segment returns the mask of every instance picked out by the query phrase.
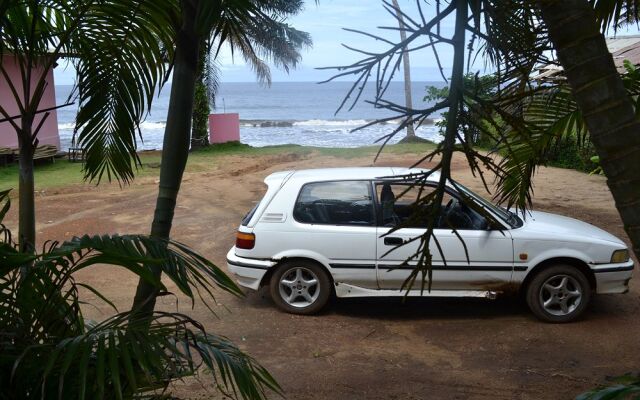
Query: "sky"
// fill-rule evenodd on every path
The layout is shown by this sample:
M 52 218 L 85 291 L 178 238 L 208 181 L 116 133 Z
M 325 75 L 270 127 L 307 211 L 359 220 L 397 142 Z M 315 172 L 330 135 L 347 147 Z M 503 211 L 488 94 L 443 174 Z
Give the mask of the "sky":
M 369 50 L 382 49 L 381 42 L 356 33 L 345 31 L 344 27 L 359 30 L 389 38 L 395 41 L 399 40 L 399 32 L 395 30 L 379 30 L 379 26 L 397 26 L 397 20 L 385 10 L 381 0 L 320 0 L 317 5 L 312 1 L 307 1 L 303 12 L 290 20 L 290 25 L 296 28 L 310 33 L 313 41 L 313 47 L 303 52 L 302 65 L 287 75 L 285 72 L 272 69 L 273 81 L 319 81 L 329 78 L 338 71 L 332 70 L 316 70 L 320 67 L 346 65 L 362 59 L 362 55 L 344 47 L 343 44 L 360 49 Z M 437 64 L 431 52 L 424 51 L 411 58 L 412 70 L 412 79 L 419 81 L 430 81 L 440 79 Z M 226 53 L 223 59 L 223 81 L 249 81 L 254 80 L 251 70 L 234 60 Z M 416 15 L 415 0 L 399 0 L 400 7 L 410 15 Z M 453 21 L 446 21 L 443 27 L 446 33 L 453 30 Z M 429 12 L 431 16 L 435 14 L 435 7 L 426 4 L 422 10 Z M 446 58 L 451 52 L 443 46 L 440 50 Z M 353 81 L 351 77 L 343 79 Z
M 313 47 L 303 51 L 301 64 L 289 74 L 271 67 L 273 82 L 322 81 L 334 75 L 336 71 L 315 69 L 319 67 L 345 65 L 359 60 L 362 56 L 342 46 L 344 44 L 357 48 L 369 50 L 381 49 L 381 42 L 353 33 L 342 30 L 348 28 L 360 30 L 399 40 L 399 32 L 395 30 L 379 30 L 378 26 L 397 26 L 397 21 L 383 7 L 382 0 L 320 0 L 318 4 L 311 0 L 305 2 L 305 9 L 298 15 L 288 20 L 289 24 L 297 29 L 310 33 L 313 41 Z M 251 82 L 256 80 L 253 73 L 240 57 L 232 57 L 230 51 L 224 50 L 218 60 L 222 69 L 221 82 Z M 441 80 L 436 61 L 430 51 L 422 51 L 411 57 L 412 81 L 432 81 Z M 63 62 L 55 71 L 56 85 L 73 84 L 75 72 L 71 66 Z M 416 15 L 415 0 L 399 0 L 400 7 L 410 15 Z M 444 21 L 442 28 L 444 34 L 450 34 L 453 28 L 453 20 Z M 439 51 L 443 60 L 449 59 L 451 51 L 444 45 Z M 428 17 L 435 15 L 435 7 L 424 4 L 423 9 Z M 349 76 L 343 80 L 354 81 Z M 402 79 L 400 74 L 394 79 Z
M 288 21 L 293 27 L 311 34 L 314 46 L 302 52 L 302 60 L 297 69 L 287 73 L 272 67 L 272 81 L 277 82 L 323 81 L 334 75 L 337 70 L 317 70 L 321 67 L 347 65 L 358 60 L 364 56 L 344 47 L 343 44 L 360 49 L 371 51 L 383 49 L 382 42 L 342 29 L 347 28 L 359 30 L 389 38 L 395 41 L 399 40 L 399 32 L 395 30 L 380 30 L 379 26 L 397 26 L 397 20 L 385 10 L 381 0 L 319 0 L 318 4 L 313 0 L 305 0 L 305 10 Z M 253 82 L 256 78 L 251 70 L 239 57 L 232 57 L 229 49 L 223 49 L 218 59 L 221 69 L 221 82 Z M 428 49 L 411 53 L 411 77 L 413 81 L 442 81 L 436 60 L 431 50 Z M 72 84 L 76 73 L 71 66 L 63 62 L 55 71 L 55 80 L 57 85 Z M 450 73 L 452 50 L 450 46 L 438 46 L 438 53 L 445 69 L 445 76 Z M 402 10 L 411 16 L 418 16 L 415 0 L 398 0 Z M 441 28 L 444 36 L 451 36 L 453 31 L 453 17 L 443 20 Z M 422 1 L 425 17 L 429 18 L 435 15 L 435 6 Z M 638 27 L 632 27 L 619 32 L 622 35 L 638 34 Z M 396 74 L 394 80 L 402 80 L 402 74 Z M 346 77 L 341 80 L 354 81 L 354 77 Z

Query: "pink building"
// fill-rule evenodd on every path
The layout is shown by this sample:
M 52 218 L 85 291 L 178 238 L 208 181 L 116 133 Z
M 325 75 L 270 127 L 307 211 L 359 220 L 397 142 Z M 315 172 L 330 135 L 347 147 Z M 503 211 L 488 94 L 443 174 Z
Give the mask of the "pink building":
M 57 112 L 52 110 L 40 130 L 38 135 L 39 145 L 53 145 L 60 150 L 60 142 L 58 129 Z M 18 106 L 15 101 L 8 83 L 6 79 L 0 75 L 0 104 L 7 112 L 11 116 L 16 116 L 20 114 Z M 17 61 L 14 56 L 8 55 L 3 55 L 3 65 L 11 81 L 16 88 L 18 93 L 22 93 L 23 89 L 20 69 Z M 18 141 L 16 132 L 9 122 L 2 122 L 0 125 L 0 147 L 14 148 L 18 148 Z M 53 68 L 47 72 L 46 79 L 47 85 L 39 109 L 47 109 L 56 106 Z M 41 113 L 36 116 L 34 123 L 34 127 L 38 126 L 45 113 Z M 42 67 L 36 67 L 32 70 L 36 76 L 42 73 Z M 35 85 L 36 79 L 33 79 Z
M 209 115 L 209 126 L 210 138 L 209 142 L 212 144 L 219 143 L 223 143 L 231 141 L 240 141 L 239 117 L 239 113 L 224 113 L 222 114 L 213 114 Z

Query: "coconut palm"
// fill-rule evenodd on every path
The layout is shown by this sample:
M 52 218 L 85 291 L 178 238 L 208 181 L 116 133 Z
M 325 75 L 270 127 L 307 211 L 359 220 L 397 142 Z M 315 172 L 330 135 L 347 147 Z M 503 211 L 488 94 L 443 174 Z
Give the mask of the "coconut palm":
M 39 111 L 46 84 L 46 74 L 62 56 L 72 56 L 78 73 L 78 77 L 71 101 L 79 102 L 79 111 L 76 122 L 78 129 L 78 142 L 86 150 L 85 178 L 98 181 L 105 176 L 127 182 L 133 178 L 133 166 L 137 162 L 135 135 L 156 91 L 165 77 L 169 67 L 162 61 L 171 55 L 171 47 L 160 44 L 171 44 L 175 35 L 172 22 L 175 17 L 176 3 L 171 1 L 160 3 L 138 0 L 131 1 L 65 0 L 38 0 L 26 2 L 14 0 L 0 0 L 0 72 L 7 83 L 20 112 L 18 116 L 11 115 L 0 106 L 0 117 L 9 121 L 17 134 L 19 145 L 19 240 L 22 251 L 34 251 L 36 241 L 35 224 L 33 157 L 42 123 L 51 110 Z M 15 57 L 20 71 L 20 82 L 8 79 L 6 54 Z
M 411 85 L 410 62 L 410 57 L 408 52 L 403 53 L 403 65 L 405 100 L 406 107 L 410 109 L 413 108 Z M 401 41 L 406 40 L 406 33 L 403 28 L 404 26 L 404 19 L 397 0 L 392 0 L 392 4 L 398 21 L 400 37 Z M 413 124 L 408 124 L 406 130 L 406 138 L 410 139 L 415 137 L 415 130 Z
M 167 294 L 168 288 L 152 275 L 148 265 L 158 265 L 183 295 L 195 301 L 194 287 L 199 287 L 198 295 L 205 304 L 210 304 L 215 286 L 237 295 L 241 291 L 222 271 L 183 244 L 140 235 L 113 235 L 77 237 L 63 243 L 51 243 L 39 254 L 21 253 L 12 241 L 11 234 L 1 223 L 2 218 L 8 209 L 8 191 L 0 193 L 0 235 L 0 382 L 3 398 L 20 399 L 39 398 L 119 399 L 153 395 L 165 390 L 172 381 L 197 374 L 201 367 L 206 367 L 221 390 L 231 396 L 252 399 L 262 398 L 267 387 L 279 392 L 278 386 L 268 372 L 236 347 L 227 339 L 207 332 L 201 324 L 184 314 L 155 311 L 150 322 L 132 319 L 130 312 L 119 312 L 111 301 L 97 289 L 76 279 L 76 274 L 83 269 L 103 269 L 105 263 L 125 269 Z M 98 299 L 114 309 L 115 314 L 100 322 L 88 320 L 83 315 L 80 289 L 88 290 Z M 20 266 L 30 263 L 29 274 L 19 274 Z M 138 324 L 144 324 L 147 329 L 140 331 Z
M 84 286 L 109 304 L 113 304 L 95 289 L 75 283 L 73 273 L 96 263 L 110 263 L 130 269 L 155 294 L 166 291 L 158 276 L 164 271 L 182 293 L 194 299 L 194 292 L 211 294 L 214 285 L 240 296 L 240 290 L 215 266 L 192 251 L 154 230 L 152 236 L 86 237 L 47 247 L 40 255 L 35 253 L 35 217 L 33 195 L 33 153 L 41 124 L 35 118 L 48 115 L 38 110 L 46 82 L 45 74 L 61 56 L 72 56 L 79 75 L 72 100 L 79 101 L 77 142 L 86 149 L 85 178 L 98 182 L 105 178 L 129 182 L 139 161 L 136 154 L 136 134 L 155 94 L 171 69 L 165 60 L 174 60 L 174 82 L 168 132 L 180 132 L 179 127 L 187 126 L 187 141 L 183 147 L 179 136 L 165 142 L 160 199 L 169 191 L 165 183 L 179 184 L 183 168 L 167 175 L 165 166 L 187 155 L 189 113 L 176 106 L 176 93 L 185 94 L 180 82 L 189 85 L 197 43 L 192 38 L 212 31 L 221 44 L 233 36 L 247 57 L 254 57 L 261 75 L 266 70 L 238 25 L 269 21 L 274 10 L 267 1 L 258 9 L 253 2 L 237 1 L 196 2 L 168 0 L 164 2 L 117 0 L 36 0 L 32 1 L 0 0 L 0 54 L 11 54 L 18 60 L 23 86 L 8 81 L 21 112 L 17 118 L 0 109 L 0 115 L 11 122 L 20 141 L 19 246 L 17 250 L 8 234 L 0 244 L 2 267 L 0 283 L 2 392 L 13 397 L 40 397 L 127 398 L 161 387 L 177 379 L 196 374 L 201 364 L 212 369 L 219 388 L 242 398 L 263 398 L 265 389 L 279 390 L 277 385 L 265 370 L 223 338 L 212 336 L 196 321 L 177 313 L 140 312 L 149 302 L 138 303 L 130 310 L 98 323 L 83 320 L 76 289 Z M 287 2 L 275 2 L 280 9 L 289 10 Z M 7 77 L 2 58 L 0 73 Z M 192 94 L 184 103 L 190 109 Z M 3 216 L 8 207 L 0 207 Z M 17 267 L 23 270 L 18 278 Z
M 217 92 L 218 82 L 218 78 L 217 69 L 213 67 L 214 63 L 209 55 L 210 44 L 206 42 L 201 44 L 199 60 L 197 72 L 197 78 L 194 96 L 194 108 L 192 118 L 191 151 L 209 144 L 208 131 L 208 120 L 211 109 L 211 105 L 215 105 L 215 97 L 213 93 Z
M 300 47 L 311 44 L 307 34 L 299 31 L 282 22 L 287 17 L 300 11 L 303 4 L 301 0 L 278 0 L 222 1 L 182 0 L 180 26 L 178 30 L 175 51 L 172 86 L 163 145 L 158 198 L 151 229 L 151 236 L 168 239 L 170 235 L 175 207 L 182 177 L 188 156 L 196 81 L 198 76 L 197 67 L 200 55 L 199 47 L 206 39 L 214 44 L 214 54 L 218 53 L 222 44 L 227 43 L 234 52 L 238 52 L 253 69 L 259 80 L 269 81 L 270 77 L 267 61 L 287 71 L 300 60 Z M 133 308 L 150 315 L 155 306 L 155 299 L 159 290 L 141 279 L 134 300 Z M 153 266 L 155 277 L 160 277 L 162 270 Z
M 265 56 L 275 62 L 277 66 L 287 71 L 300 61 L 300 50 L 312 44 L 310 36 L 304 32 L 293 29 L 284 22 L 274 18 L 271 24 L 246 26 L 246 37 L 250 44 L 259 48 L 257 55 Z M 219 83 L 222 74 L 216 60 L 217 54 L 215 50 L 220 48 L 220 43 L 211 37 L 201 43 L 195 95 L 192 134 L 192 149 L 202 143 L 206 143 L 207 125 L 207 119 L 210 109 L 210 104 L 215 107 Z M 243 54 L 246 62 L 257 72 L 256 77 L 259 83 L 268 87 L 271 83 L 270 69 L 264 63 L 262 59 Z M 233 37 L 228 37 L 226 44 L 233 49 L 240 49 L 245 48 Z
M 633 100 L 628 96 L 623 82 L 608 51 L 595 10 L 585 0 L 555 1 L 539 1 L 541 15 L 545 23 L 572 92 L 589 132 L 591 140 L 598 155 L 609 186 L 627 233 L 632 243 L 636 257 L 640 258 L 640 177 L 637 172 L 640 167 L 640 125 Z M 599 18 L 603 21 L 612 21 L 616 24 L 620 23 L 618 13 L 621 8 L 631 12 L 637 21 L 638 5 L 634 2 L 606 2 L 610 4 L 608 16 Z M 632 7 L 625 9 L 627 3 Z

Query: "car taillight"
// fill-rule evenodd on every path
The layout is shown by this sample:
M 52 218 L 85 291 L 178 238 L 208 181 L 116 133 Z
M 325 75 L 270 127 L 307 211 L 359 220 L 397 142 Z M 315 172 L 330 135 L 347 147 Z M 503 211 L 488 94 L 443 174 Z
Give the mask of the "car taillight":
M 255 243 L 255 235 L 252 233 L 237 232 L 236 239 L 236 247 L 242 249 L 251 249 L 254 247 Z

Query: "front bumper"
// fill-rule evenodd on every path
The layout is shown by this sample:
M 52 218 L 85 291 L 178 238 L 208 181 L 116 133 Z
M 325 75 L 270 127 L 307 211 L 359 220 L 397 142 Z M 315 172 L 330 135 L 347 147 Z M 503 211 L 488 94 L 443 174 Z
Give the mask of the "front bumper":
M 255 290 L 259 288 L 262 280 L 268 269 L 276 263 L 269 260 L 259 260 L 241 257 L 237 256 L 235 253 L 235 246 L 231 248 L 227 254 L 227 268 L 235 277 L 239 285 Z
M 629 282 L 631 278 L 634 267 L 633 261 L 631 260 L 624 263 L 614 264 L 601 264 L 590 266 L 595 276 L 597 289 L 596 290 L 598 294 L 612 294 L 627 293 L 629 290 Z

